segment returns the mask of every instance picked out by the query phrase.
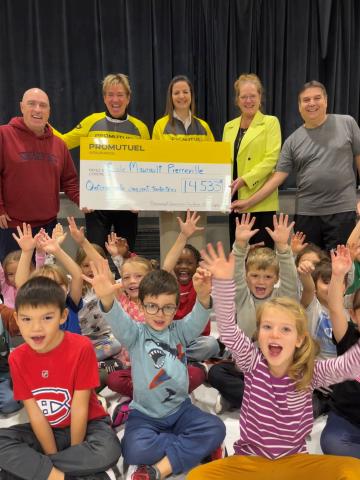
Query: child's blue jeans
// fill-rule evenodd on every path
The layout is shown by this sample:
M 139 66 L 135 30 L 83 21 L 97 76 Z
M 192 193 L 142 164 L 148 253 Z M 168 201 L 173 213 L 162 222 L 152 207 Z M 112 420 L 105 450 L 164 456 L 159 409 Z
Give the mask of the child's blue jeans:
M 7 378 L 0 378 L 0 413 L 5 414 L 12 413 L 22 408 L 22 403 L 18 401 L 14 400 L 13 393 L 11 386 L 11 381 Z
M 184 472 L 199 464 L 201 460 L 220 446 L 225 436 L 225 426 L 221 419 L 211 414 L 204 412 L 192 404 L 187 398 L 176 412 L 163 418 L 156 418 L 150 417 L 136 410 L 131 410 L 129 417 L 125 426 L 125 432 L 122 443 L 122 450 L 125 462 L 129 465 L 140 464 L 153 465 L 167 455 L 175 475 Z
M 326 425 L 321 436 L 321 447 L 324 453 L 327 454 L 342 456 L 351 456 L 360 459 L 360 427 L 354 424 L 332 411 L 330 411 L 328 417 Z

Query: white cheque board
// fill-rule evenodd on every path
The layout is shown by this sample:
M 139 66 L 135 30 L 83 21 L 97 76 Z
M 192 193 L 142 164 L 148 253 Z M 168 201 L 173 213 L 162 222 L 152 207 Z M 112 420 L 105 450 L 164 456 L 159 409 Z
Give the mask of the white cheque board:
M 119 140 L 100 137 L 90 138 L 81 138 L 80 161 L 80 207 L 108 210 L 137 210 L 180 211 L 189 209 L 199 211 L 230 211 L 231 156 L 230 144 L 220 142 L 195 142 L 140 140 Z

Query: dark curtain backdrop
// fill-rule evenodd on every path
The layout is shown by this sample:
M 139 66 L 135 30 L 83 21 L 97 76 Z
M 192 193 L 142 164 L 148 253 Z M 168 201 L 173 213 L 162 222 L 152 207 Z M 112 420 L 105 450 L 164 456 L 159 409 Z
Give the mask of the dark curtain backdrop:
M 18 103 L 27 87 L 39 86 L 49 94 L 52 109 L 50 122 L 62 132 L 71 129 L 84 117 L 96 111 L 103 111 L 100 80 L 110 72 L 123 72 L 129 76 L 133 91 L 130 112 L 144 121 L 151 130 L 155 120 L 164 113 L 167 84 L 175 74 L 186 74 L 192 79 L 195 87 L 198 115 L 208 121 L 217 139 L 221 139 L 224 123 L 238 114 L 234 104 L 233 82 L 242 72 L 256 72 L 263 81 L 266 93 L 265 112 L 279 116 L 284 139 L 301 123 L 297 108 L 297 91 L 304 82 L 313 79 L 321 80 L 328 89 L 329 112 L 352 114 L 359 121 L 360 63 L 360 0 L 53 0 L 0 0 L 0 122 L 5 123 L 19 112 Z

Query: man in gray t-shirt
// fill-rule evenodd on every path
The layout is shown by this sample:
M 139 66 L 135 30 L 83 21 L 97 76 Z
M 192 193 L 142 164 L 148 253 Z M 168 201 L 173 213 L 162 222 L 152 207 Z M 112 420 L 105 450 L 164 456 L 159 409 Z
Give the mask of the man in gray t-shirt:
M 296 176 L 296 203 L 295 212 L 296 230 L 305 232 L 307 241 L 315 243 L 321 247 L 328 250 L 346 242 L 356 222 L 356 170 L 360 171 L 360 130 L 354 119 L 347 115 L 327 114 L 327 94 L 324 86 L 315 80 L 305 84 L 299 94 L 299 110 L 304 122 L 284 143 L 275 172 L 265 185 L 249 199 L 233 202 L 232 207 L 237 211 L 244 211 L 265 198 L 282 183 L 293 170 Z

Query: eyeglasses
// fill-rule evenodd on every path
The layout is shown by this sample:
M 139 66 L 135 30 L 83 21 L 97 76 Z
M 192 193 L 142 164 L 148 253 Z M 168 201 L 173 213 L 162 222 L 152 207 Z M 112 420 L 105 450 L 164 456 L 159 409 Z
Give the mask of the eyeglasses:
M 242 95 L 244 96 L 239 96 L 239 99 L 242 101 L 251 100 L 249 101 L 254 101 L 258 98 L 257 97 L 256 95 Z
M 152 303 L 144 303 L 143 305 L 146 312 L 151 315 L 155 315 L 156 314 L 160 311 L 162 311 L 163 315 L 166 316 L 170 316 L 174 315 L 177 310 L 178 307 L 174 305 L 165 305 L 161 307 L 156 304 Z

